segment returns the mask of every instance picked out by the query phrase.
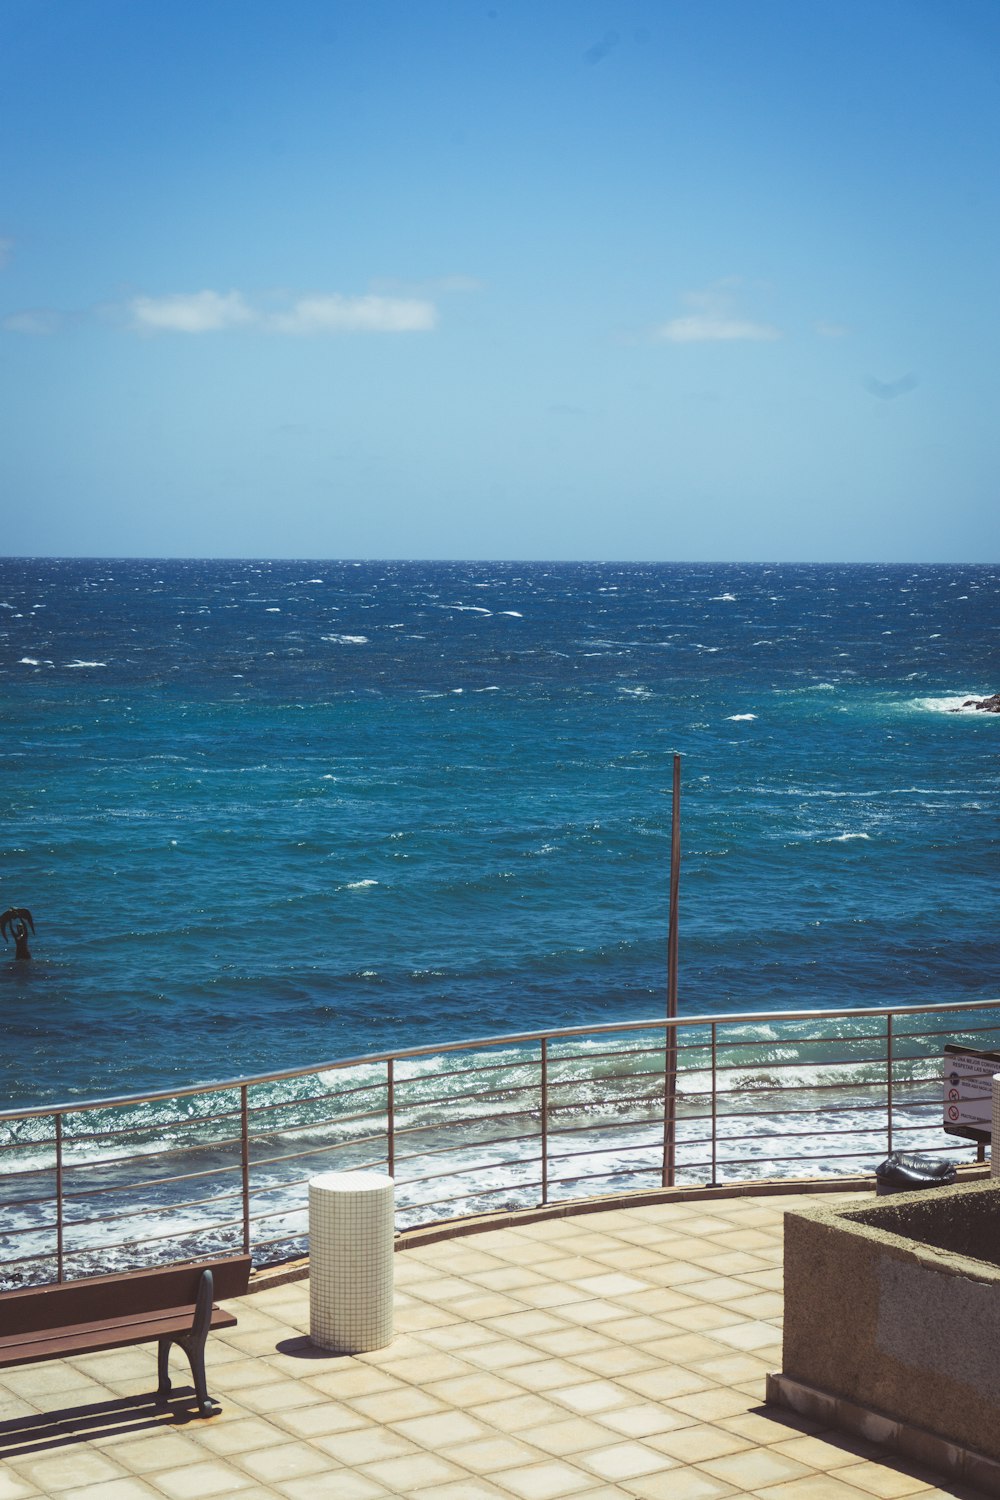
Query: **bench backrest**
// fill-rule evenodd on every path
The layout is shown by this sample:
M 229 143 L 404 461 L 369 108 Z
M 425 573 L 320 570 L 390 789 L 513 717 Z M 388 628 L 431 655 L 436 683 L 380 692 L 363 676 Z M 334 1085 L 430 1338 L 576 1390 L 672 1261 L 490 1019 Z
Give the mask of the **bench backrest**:
M 163 1309 L 194 1305 L 203 1269 L 212 1270 L 215 1300 L 242 1295 L 247 1289 L 251 1260 L 247 1255 L 227 1259 L 136 1271 L 0 1293 L 0 1336 L 38 1332 L 48 1328 L 67 1327 L 114 1317 L 138 1316 Z

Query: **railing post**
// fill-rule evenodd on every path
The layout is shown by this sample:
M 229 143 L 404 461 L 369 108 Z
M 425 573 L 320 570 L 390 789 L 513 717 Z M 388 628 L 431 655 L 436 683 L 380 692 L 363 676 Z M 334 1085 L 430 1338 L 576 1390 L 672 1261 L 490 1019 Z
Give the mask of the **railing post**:
M 676 1089 L 677 1049 L 676 1026 L 668 1022 L 666 1035 L 664 1089 L 664 1135 L 661 1186 L 666 1188 L 675 1186 L 676 1126 Z
M 713 1021 L 711 1025 L 711 1181 L 710 1185 L 714 1187 L 717 1183 L 717 1030 L 717 1024 Z
M 57 1112 L 55 1116 L 56 1191 L 56 1239 L 57 1261 L 57 1282 L 62 1283 L 64 1279 L 64 1228 L 63 1183 L 62 1120 L 61 1113 Z
M 390 1057 L 387 1061 L 387 1169 L 389 1177 L 395 1177 L 395 1133 L 394 1118 L 395 1110 L 394 1087 L 394 1059 Z
M 894 1105 L 893 1092 L 893 1013 L 889 1012 L 887 1016 L 886 1034 L 887 1038 L 887 1050 L 886 1061 L 887 1073 L 886 1077 L 887 1089 L 887 1154 L 891 1154 L 893 1150 L 893 1109 Z
M 548 1038 L 542 1038 L 540 1059 L 541 1071 L 541 1089 L 540 1112 L 541 1140 L 542 1204 L 548 1204 Z
M 250 1199 L 249 1174 L 248 1085 L 242 1084 L 240 1091 L 241 1127 L 242 1210 L 243 1220 L 243 1254 L 250 1254 Z

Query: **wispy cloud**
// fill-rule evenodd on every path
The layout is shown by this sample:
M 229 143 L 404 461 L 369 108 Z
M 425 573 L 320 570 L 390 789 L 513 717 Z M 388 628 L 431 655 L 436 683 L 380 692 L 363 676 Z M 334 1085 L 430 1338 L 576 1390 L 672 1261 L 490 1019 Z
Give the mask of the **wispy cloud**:
M 13 252 L 14 242 L 12 238 L 8 237 L 0 237 L 0 268 L 4 267 L 9 261 Z
M 144 333 L 167 331 L 183 333 L 206 333 L 242 326 L 255 320 L 255 315 L 241 293 L 234 291 L 224 294 L 209 290 L 188 294 L 174 294 L 160 297 L 136 296 L 127 305 L 131 328 Z
M 738 284 L 735 278 L 702 291 L 692 291 L 684 294 L 682 301 L 689 311 L 655 328 L 652 333 L 655 340 L 676 343 L 687 343 L 725 341 L 775 341 L 783 336 L 776 326 L 751 320 L 734 309 L 732 296 L 728 288 Z
M 428 300 L 413 298 L 398 298 L 374 295 L 349 297 L 333 294 L 300 298 L 285 312 L 269 314 L 261 319 L 263 326 L 275 332 L 304 335 L 326 333 L 362 332 L 402 333 L 432 330 L 437 322 L 436 308 Z
M 296 298 L 283 307 L 255 306 L 240 291 L 220 292 L 205 290 L 195 293 L 173 294 L 161 297 L 137 296 L 127 304 L 128 324 L 133 331 L 149 334 L 163 332 L 203 334 L 251 326 L 270 333 L 300 336 L 349 333 L 402 333 L 433 329 L 438 315 L 433 304 L 425 299 L 368 295 L 318 294 Z
M 300 337 L 365 333 L 398 334 L 432 331 L 438 324 L 438 308 L 427 296 L 371 293 L 354 296 L 323 292 L 299 297 L 288 293 L 260 296 L 253 300 L 239 290 L 205 290 L 161 295 L 136 295 L 123 302 L 97 304 L 85 312 L 69 313 L 43 308 L 17 310 L 0 320 L 0 327 L 9 332 L 32 335 L 51 334 L 69 325 L 99 319 L 144 336 L 167 334 L 202 335 L 252 328 L 268 334 Z
M 850 332 L 849 326 L 843 324 L 825 321 L 821 321 L 816 324 L 816 331 L 819 336 L 824 338 L 835 339 L 846 337 Z
M 67 322 L 66 315 L 54 309 L 48 308 L 24 309 L 7 316 L 2 320 L 2 327 L 7 331 L 28 335 L 43 336 L 51 335 L 61 330 Z

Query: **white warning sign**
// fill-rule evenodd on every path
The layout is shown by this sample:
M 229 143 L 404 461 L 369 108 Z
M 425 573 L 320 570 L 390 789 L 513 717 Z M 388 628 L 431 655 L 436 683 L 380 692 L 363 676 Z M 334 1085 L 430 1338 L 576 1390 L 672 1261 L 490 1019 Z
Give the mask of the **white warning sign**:
M 947 1043 L 944 1050 L 944 1068 L 943 1127 L 947 1132 L 989 1144 L 992 1136 L 992 1081 L 994 1074 L 1000 1073 L 1000 1052 L 983 1051 Z

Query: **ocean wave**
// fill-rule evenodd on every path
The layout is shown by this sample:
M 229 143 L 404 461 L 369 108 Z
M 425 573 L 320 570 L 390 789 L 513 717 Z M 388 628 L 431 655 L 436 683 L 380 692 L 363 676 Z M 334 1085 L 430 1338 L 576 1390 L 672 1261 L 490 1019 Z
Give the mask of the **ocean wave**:
M 66 668 L 70 669 L 107 667 L 107 663 L 103 661 L 75 659 L 64 664 Z
M 964 713 L 978 716 L 984 718 L 993 717 L 970 705 L 970 701 L 980 701 L 990 694 L 979 692 L 973 693 L 967 692 L 962 694 L 936 697 L 923 697 L 910 700 L 900 706 L 904 708 L 933 712 Z
M 322 641 L 334 644 L 349 644 L 360 645 L 369 643 L 369 638 L 363 635 L 341 634 L 329 634 L 319 637 Z
M 727 721 L 733 722 L 748 721 L 756 720 L 758 716 L 754 713 L 743 713 L 741 714 L 735 714 L 727 716 Z

